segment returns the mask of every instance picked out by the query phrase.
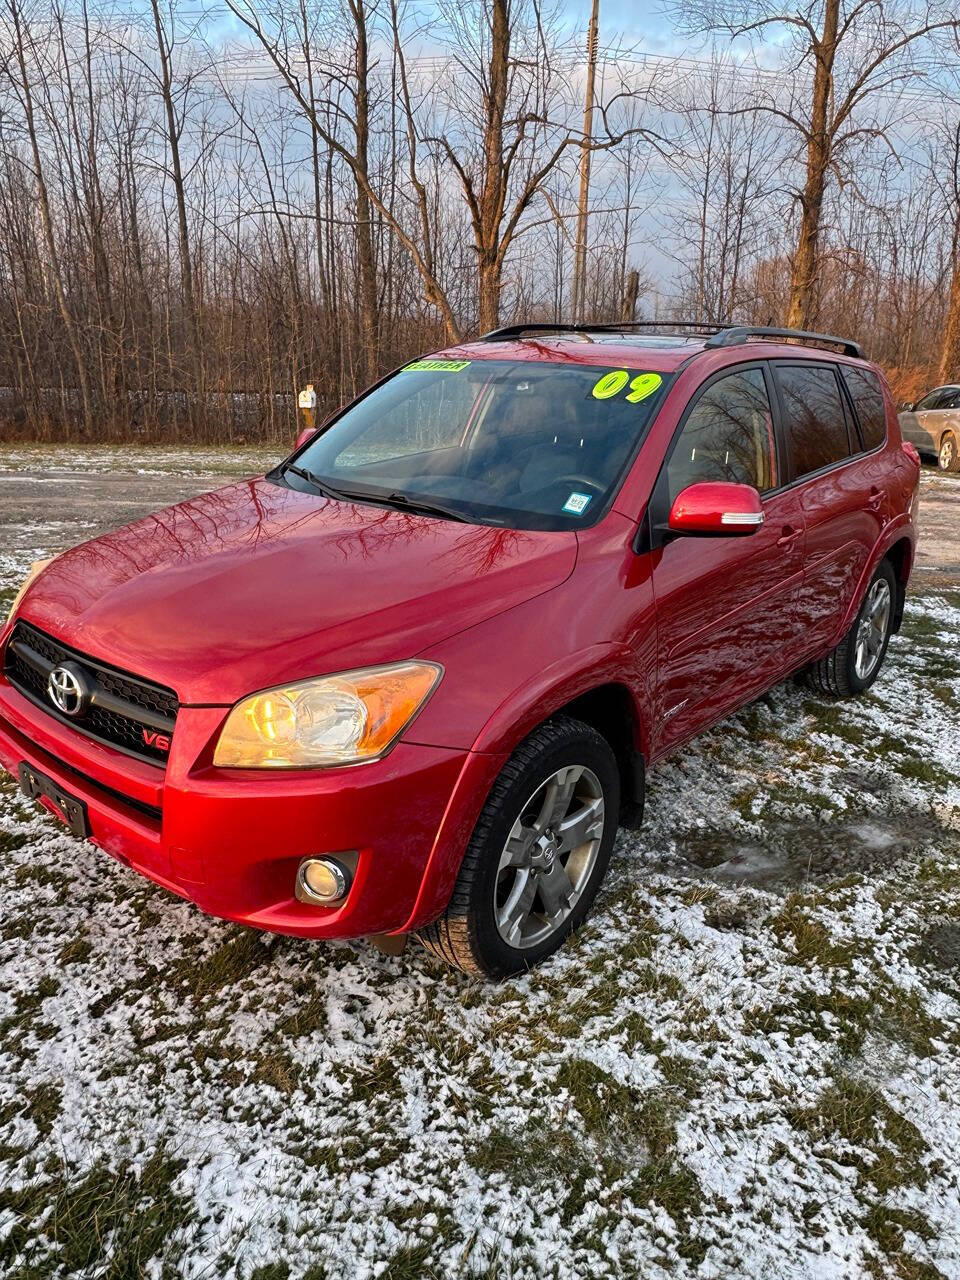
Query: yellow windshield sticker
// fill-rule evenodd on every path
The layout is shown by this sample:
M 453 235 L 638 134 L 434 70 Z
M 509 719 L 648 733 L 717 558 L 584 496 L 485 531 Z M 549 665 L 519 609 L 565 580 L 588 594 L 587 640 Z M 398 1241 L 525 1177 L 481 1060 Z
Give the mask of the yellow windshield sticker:
M 458 372 L 468 367 L 472 361 L 466 360 L 421 359 L 404 366 L 402 371 L 406 372 L 413 371 L 439 371 Z
M 656 373 L 642 373 L 633 378 L 630 384 L 630 391 L 625 398 L 630 403 L 637 403 L 653 394 L 660 386 L 662 382 L 662 376 Z
M 608 372 L 599 379 L 592 389 L 592 396 L 599 400 L 606 400 L 618 395 L 629 384 L 629 391 L 624 398 L 629 403 L 638 403 L 653 394 L 662 385 L 662 375 L 655 373 L 642 373 L 631 376 L 629 371 L 621 369 Z
M 629 381 L 629 373 L 625 370 L 616 370 L 608 373 L 600 378 L 593 388 L 592 393 L 593 397 L 599 400 L 609 399 L 618 394 Z

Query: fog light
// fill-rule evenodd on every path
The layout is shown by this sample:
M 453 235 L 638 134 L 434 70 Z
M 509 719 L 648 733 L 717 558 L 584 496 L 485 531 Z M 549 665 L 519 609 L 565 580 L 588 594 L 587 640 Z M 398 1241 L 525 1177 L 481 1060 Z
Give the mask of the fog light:
M 321 905 L 332 905 L 345 897 L 350 887 L 351 875 L 347 868 L 333 858 L 312 858 L 302 861 L 298 869 L 295 895 L 299 901 Z

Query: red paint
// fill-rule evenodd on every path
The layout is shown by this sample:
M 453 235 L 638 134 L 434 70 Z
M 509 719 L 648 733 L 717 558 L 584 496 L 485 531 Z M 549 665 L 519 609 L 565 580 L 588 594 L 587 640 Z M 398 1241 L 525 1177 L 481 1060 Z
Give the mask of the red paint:
M 156 731 L 142 730 L 142 736 L 143 742 L 148 746 L 153 746 L 162 751 L 169 751 L 170 747 L 170 738 L 166 735 L 161 734 Z
M 669 528 L 678 533 L 747 535 L 755 533 L 758 525 L 763 523 L 764 514 L 759 492 L 750 486 L 723 482 L 700 482 L 689 486 L 677 496 L 670 511 Z
M 921 466 L 921 460 L 920 455 L 914 444 L 908 441 L 903 441 L 901 447 L 919 471 Z
M 628 690 L 636 749 L 648 764 L 831 647 L 849 624 L 877 562 L 897 542 L 905 582 L 913 559 L 912 507 L 919 469 L 902 440 L 887 390 L 888 444 L 814 476 L 760 496 L 750 487 L 709 482 L 686 489 L 658 518 L 675 536 L 650 535 L 661 465 L 690 400 L 709 377 L 728 366 L 805 355 L 802 347 L 763 343 L 712 350 L 556 339 L 468 346 L 439 353 L 448 358 L 567 361 L 605 368 L 640 366 L 676 376 L 606 517 L 579 532 L 529 532 L 456 523 L 293 491 L 260 479 L 237 484 L 168 509 L 65 553 L 31 586 L 20 607 L 22 617 L 83 653 L 175 690 L 182 705 L 172 739 L 158 733 L 152 743 L 170 751 L 165 766 L 146 763 L 96 742 L 44 712 L 0 677 L 0 761 L 9 770 L 25 759 L 86 802 L 94 841 L 127 864 L 212 913 L 267 929 L 311 936 L 346 936 L 415 928 L 442 911 L 485 795 L 510 752 L 534 726 L 582 693 L 609 683 Z M 231 705 L 253 691 L 293 680 L 414 657 L 429 658 L 445 667 L 441 684 L 390 754 L 375 763 L 317 771 L 227 771 L 212 767 L 213 748 Z M 304 855 L 356 850 L 358 871 L 345 904 L 325 910 L 298 903 L 293 896 L 294 869 Z M 721 526 L 723 536 L 676 536 L 683 527 L 704 535 L 724 510 L 764 513 L 762 526 Z

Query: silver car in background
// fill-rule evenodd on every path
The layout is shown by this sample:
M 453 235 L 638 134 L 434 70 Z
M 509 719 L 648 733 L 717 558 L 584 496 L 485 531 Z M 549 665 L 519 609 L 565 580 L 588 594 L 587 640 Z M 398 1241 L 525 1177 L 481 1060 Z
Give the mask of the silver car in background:
M 898 414 L 903 438 L 915 445 L 921 454 L 931 454 L 935 456 L 941 469 L 950 472 L 960 472 L 960 384 L 950 384 L 933 389 L 914 404 Z

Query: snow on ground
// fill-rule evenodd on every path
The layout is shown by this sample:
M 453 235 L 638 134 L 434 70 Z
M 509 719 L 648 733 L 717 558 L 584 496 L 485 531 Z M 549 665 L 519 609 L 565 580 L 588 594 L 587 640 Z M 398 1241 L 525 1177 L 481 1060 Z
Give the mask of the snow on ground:
M 120 472 L 144 476 L 210 476 L 263 473 L 292 451 L 294 440 L 292 435 L 290 440 L 266 447 L 227 444 L 218 446 L 137 446 L 122 444 L 113 445 L 5 444 L 0 447 L 0 464 L 9 479 L 32 475 L 40 485 L 63 473 L 103 474 Z
M 450 973 L 416 947 L 389 959 L 362 943 L 324 944 L 260 935 L 205 916 L 72 838 L 3 779 L 0 793 L 0 1276 L 170 1276 L 281 1280 L 291 1277 L 755 1277 L 960 1277 L 960 746 L 960 592 L 914 596 L 880 682 L 859 702 L 824 704 L 794 684 L 782 685 L 652 771 L 644 829 L 620 836 L 607 885 L 580 935 L 537 973 L 493 987 Z M 0 556 L 0 591 L 58 540 L 38 523 L 35 545 Z

